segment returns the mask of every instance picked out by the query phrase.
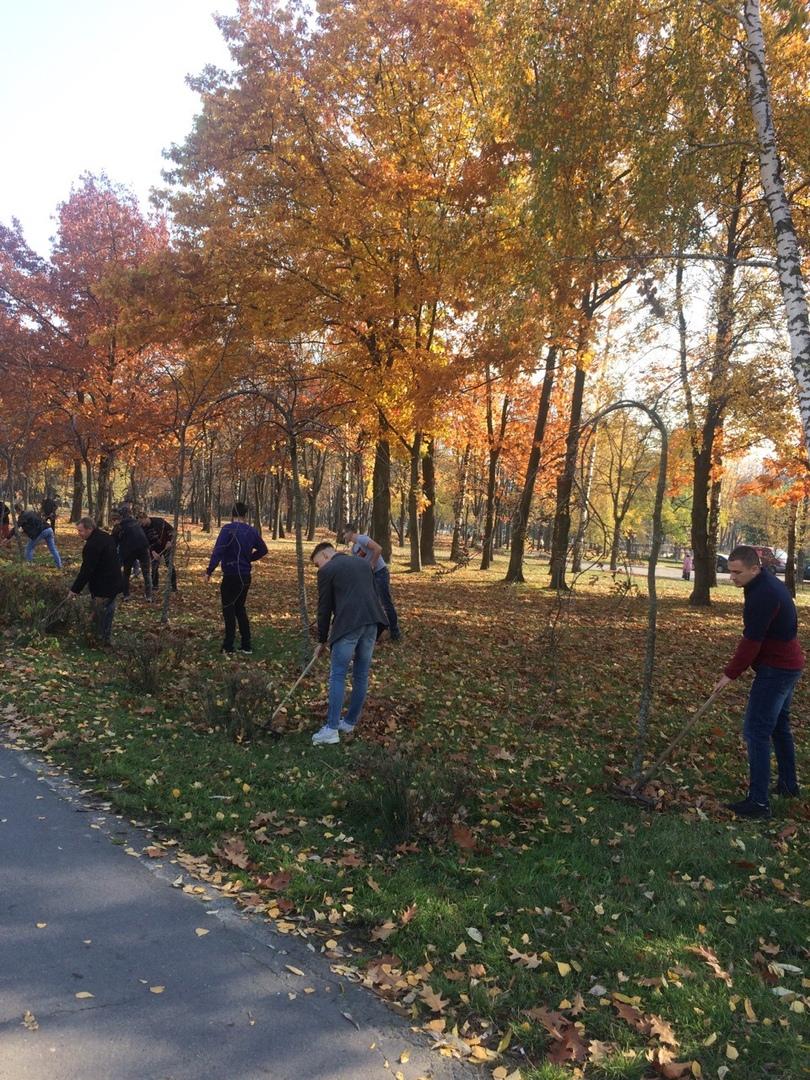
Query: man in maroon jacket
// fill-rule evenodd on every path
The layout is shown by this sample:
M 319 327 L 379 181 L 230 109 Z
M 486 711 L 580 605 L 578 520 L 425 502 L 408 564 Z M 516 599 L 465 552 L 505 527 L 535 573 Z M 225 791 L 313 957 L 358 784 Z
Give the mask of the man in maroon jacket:
M 749 790 L 746 799 L 727 805 L 738 817 L 760 818 L 770 817 L 769 795 L 771 742 L 777 759 L 778 777 L 775 794 L 790 797 L 799 796 L 794 747 L 789 714 L 794 689 L 804 666 L 804 655 L 798 641 L 796 608 L 788 589 L 768 570 L 761 567 L 758 553 L 751 546 L 738 546 L 729 554 L 728 565 L 732 583 L 744 590 L 744 631 L 735 653 L 714 688 L 717 692 L 751 666 L 755 675 L 749 694 L 743 729 L 748 749 L 749 771 Z

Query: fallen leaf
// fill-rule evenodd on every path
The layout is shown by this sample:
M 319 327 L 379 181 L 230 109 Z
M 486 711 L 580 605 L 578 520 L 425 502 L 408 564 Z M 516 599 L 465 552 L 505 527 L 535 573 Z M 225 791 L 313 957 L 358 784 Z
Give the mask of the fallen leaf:
M 162 985 L 157 985 L 155 986 L 150 986 L 149 991 L 153 994 L 159 995 L 163 993 L 166 987 Z
M 386 941 L 398 928 L 392 921 L 387 921 L 382 924 L 371 931 L 370 936 L 371 940 L 376 941 Z
M 35 1016 L 30 1010 L 26 1010 L 23 1015 L 22 1024 L 30 1031 L 34 1031 L 38 1030 L 39 1026 Z
M 476 942 L 480 944 L 484 941 L 480 930 L 474 927 L 468 927 L 466 931 L 469 937 Z
M 434 1012 L 443 1012 L 449 1003 L 449 1001 L 442 998 L 440 994 L 434 991 L 429 985 L 425 985 L 419 995 L 420 999 Z
M 298 968 L 290 964 L 285 964 L 286 969 L 296 976 L 303 977 L 305 973 Z
M 85 991 L 80 991 L 75 994 L 76 999 L 90 999 L 94 997 L 92 993 Z

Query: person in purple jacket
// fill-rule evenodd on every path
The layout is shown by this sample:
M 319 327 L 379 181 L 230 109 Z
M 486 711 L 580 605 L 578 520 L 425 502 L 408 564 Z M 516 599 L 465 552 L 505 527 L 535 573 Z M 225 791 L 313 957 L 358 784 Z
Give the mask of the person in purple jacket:
M 245 603 L 251 580 L 252 563 L 264 557 L 269 552 L 266 545 L 255 528 L 247 523 L 248 508 L 244 503 L 238 502 L 233 505 L 232 522 L 222 528 L 215 544 L 206 573 L 209 583 L 217 566 L 221 564 L 222 576 L 220 590 L 225 630 L 225 634 L 221 650 L 226 655 L 233 654 L 237 622 L 240 630 L 240 651 L 245 654 L 252 654 L 251 631 Z

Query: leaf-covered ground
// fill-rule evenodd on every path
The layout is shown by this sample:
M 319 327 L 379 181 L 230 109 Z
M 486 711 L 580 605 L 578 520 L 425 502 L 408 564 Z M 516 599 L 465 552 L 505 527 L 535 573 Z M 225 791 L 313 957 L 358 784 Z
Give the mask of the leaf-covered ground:
M 178 861 L 277 921 L 280 932 L 305 936 L 342 976 L 364 982 L 429 1031 L 443 1053 L 459 1053 L 501 1078 L 689 1076 L 748 1078 L 806 1076 L 803 1041 L 808 1003 L 807 811 L 803 801 L 776 800 L 770 822 L 736 822 L 721 803 L 744 792 L 746 770 L 739 730 L 746 680 L 732 686 L 650 791 L 653 807 L 615 797 L 632 757 L 647 600 L 603 574 L 586 574 L 563 604 L 546 589 L 543 563 L 532 565 L 529 585 L 515 589 L 499 582 L 503 569 L 394 573 L 393 588 L 403 625 L 403 643 L 379 646 L 360 735 L 336 747 L 312 748 L 309 735 L 324 719 L 327 663 L 315 669 L 280 718 L 281 740 L 260 728 L 300 671 L 301 642 L 291 542 L 279 542 L 256 571 L 249 601 L 255 636 L 254 657 L 223 660 L 218 592 L 201 574 L 211 539 L 194 534 L 181 555 L 181 591 L 172 622 L 172 665 L 153 694 L 132 687 L 133 659 L 158 629 L 159 612 L 136 595 L 116 616 L 117 651 L 110 654 L 10 626 L 5 632 L 0 713 L 22 744 L 39 747 L 133 819 L 154 825 L 159 839 L 144 857 L 179 850 Z M 712 611 L 690 610 L 685 583 L 662 579 L 657 685 L 649 751 L 660 750 L 709 691 L 740 633 L 741 596 L 729 586 L 719 588 Z M 252 740 L 237 744 L 213 717 L 229 674 L 258 672 L 271 683 Z M 806 775 L 807 691 L 800 685 L 794 708 L 802 772 Z M 809 603 L 800 596 L 800 622 L 805 622 Z

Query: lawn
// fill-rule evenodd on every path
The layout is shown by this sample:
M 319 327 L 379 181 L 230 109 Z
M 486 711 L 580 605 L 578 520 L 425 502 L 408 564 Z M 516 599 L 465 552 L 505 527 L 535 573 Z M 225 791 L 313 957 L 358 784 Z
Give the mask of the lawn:
M 117 614 L 113 654 L 11 625 L 6 629 L 0 709 L 17 741 L 42 750 L 133 820 L 154 825 L 161 840 L 152 854 L 181 851 L 180 862 L 324 952 L 336 972 L 388 998 L 446 1049 L 480 1062 L 487 1076 L 545 1080 L 567 1077 L 800 1077 L 808 1074 L 803 1043 L 808 1003 L 807 811 L 803 802 L 775 800 L 772 821 L 736 822 L 721 805 L 743 793 L 746 770 L 739 730 L 747 678 L 731 686 L 655 787 L 655 807 L 617 798 L 615 788 L 631 763 L 646 618 L 645 583 L 587 572 L 563 602 L 545 589 L 545 566 L 531 560 L 527 586 L 504 587 L 502 561 L 487 574 L 443 566 L 410 576 L 395 557 L 392 587 L 403 625 L 403 641 L 378 648 L 361 733 L 339 746 L 313 748 L 308 738 L 324 719 L 327 664 L 316 667 L 281 716 L 282 739 L 261 727 L 301 669 L 293 543 L 279 541 L 256 571 L 248 604 L 254 627 L 254 656 L 227 661 L 218 654 L 221 630 L 218 591 L 202 575 L 210 539 L 195 533 L 180 555 L 180 596 L 168 635 L 175 648 L 153 694 L 132 684 L 160 615 L 137 595 Z M 708 693 L 740 635 L 741 595 L 723 585 L 711 611 L 690 610 L 686 582 L 660 580 L 658 669 L 649 751 L 655 755 Z M 216 717 L 229 692 L 260 700 L 253 738 L 237 743 Z M 801 685 L 794 705 L 802 774 L 807 775 L 807 691 Z M 800 623 L 807 624 L 808 600 L 800 596 Z M 59 577 L 42 562 L 38 577 Z M 316 575 L 308 568 L 313 610 Z

